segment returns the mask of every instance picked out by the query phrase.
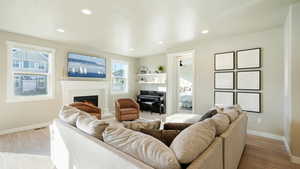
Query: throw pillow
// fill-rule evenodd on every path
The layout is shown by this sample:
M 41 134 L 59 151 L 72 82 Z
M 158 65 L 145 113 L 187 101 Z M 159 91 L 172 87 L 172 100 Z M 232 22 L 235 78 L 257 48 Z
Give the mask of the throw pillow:
M 219 113 L 215 115 L 211 118 L 215 124 L 216 130 L 216 135 L 219 136 L 224 132 L 226 131 L 230 124 L 230 120 L 228 116 L 222 113 Z
M 104 142 L 126 153 L 156 169 L 181 169 L 180 164 L 179 164 L 173 151 L 168 147 L 158 140 L 148 135 L 128 129 L 120 127 L 109 126 L 104 130 L 103 136 Z
M 102 133 L 103 133 L 105 129 L 109 124 L 101 120 L 97 120 L 96 118 L 90 116 L 84 115 L 80 115 L 77 119 L 76 125 L 78 129 L 82 130 L 84 132 L 101 140 L 103 140 Z
M 170 146 L 170 145 L 174 139 L 180 132 L 180 130 L 159 130 L 145 129 L 141 129 L 141 132 L 145 134 L 149 135 L 159 140 L 165 144 L 165 145 Z
M 142 129 L 159 129 L 160 127 L 161 121 L 126 121 L 122 122 L 125 128 L 131 129 L 136 131 L 140 131 Z
M 215 139 L 216 131 L 214 123 L 211 119 L 206 119 L 206 120 L 196 123 L 182 131 L 173 141 L 170 146 L 170 148 L 174 151 L 177 158 L 180 163 L 186 164 L 191 162 L 197 158 L 213 141 Z
M 76 124 L 77 119 L 80 115 L 84 115 L 91 116 L 87 113 L 79 110 L 79 109 L 69 106 L 63 106 L 60 111 L 59 114 L 59 118 L 63 121 L 71 125 L 75 126 Z
M 231 123 L 237 119 L 239 115 L 239 114 L 238 110 L 234 107 L 225 107 L 222 112 L 223 113 L 227 115 L 228 115 L 229 119 L 230 119 L 230 123 Z
M 195 123 L 165 123 L 163 129 L 166 130 L 183 130 L 188 127 L 192 125 L 193 124 Z
M 203 115 L 199 121 L 203 121 L 204 120 L 212 117 L 218 113 L 218 112 L 216 108 L 212 109 L 211 108 L 208 112 Z

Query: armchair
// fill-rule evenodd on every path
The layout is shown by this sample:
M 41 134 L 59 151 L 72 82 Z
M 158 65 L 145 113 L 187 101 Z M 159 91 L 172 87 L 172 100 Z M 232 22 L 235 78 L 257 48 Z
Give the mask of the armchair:
M 118 99 L 115 103 L 115 114 L 116 120 L 120 121 L 135 120 L 139 118 L 139 114 L 140 108 L 138 104 L 132 99 L 128 98 L 124 98 L 122 99 Z

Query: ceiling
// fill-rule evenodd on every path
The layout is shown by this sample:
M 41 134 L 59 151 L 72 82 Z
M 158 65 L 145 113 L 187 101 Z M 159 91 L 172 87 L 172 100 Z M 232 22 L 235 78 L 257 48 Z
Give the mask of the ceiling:
M 0 0 L 0 29 L 8 31 L 61 42 L 91 47 L 99 50 L 122 55 L 138 57 L 156 54 L 164 52 L 169 48 L 189 42 L 197 42 L 203 39 L 213 38 L 263 30 L 283 24 L 289 5 L 297 0 Z M 87 8 L 92 11 L 92 15 L 82 15 L 81 10 Z M 64 34 L 55 30 L 59 28 L 64 29 Z M 202 35 L 201 31 L 206 29 L 210 32 Z

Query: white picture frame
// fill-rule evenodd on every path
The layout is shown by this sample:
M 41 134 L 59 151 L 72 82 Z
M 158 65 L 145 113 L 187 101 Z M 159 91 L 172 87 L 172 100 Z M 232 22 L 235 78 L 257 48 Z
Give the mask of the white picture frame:
M 215 91 L 214 94 L 214 105 L 218 105 L 223 107 L 230 106 L 234 105 L 235 101 L 235 96 L 234 92 L 230 91 Z
M 214 55 L 214 63 L 215 71 L 224 70 L 234 70 L 235 62 L 235 57 L 234 59 L 235 53 L 234 51 L 229 51 L 231 52 L 217 53 Z
M 236 55 L 237 69 L 245 69 L 256 68 L 260 68 L 261 66 L 261 48 L 251 48 L 253 49 L 248 49 L 240 50 L 236 51 Z
M 228 72 L 215 72 L 214 77 L 214 87 L 215 89 L 228 90 L 233 90 L 235 86 L 234 83 L 234 72 L 232 71 Z
M 237 86 L 237 90 L 254 90 L 258 91 L 261 90 L 261 71 L 259 70 L 251 70 L 247 71 L 240 71 L 236 72 Z
M 261 113 L 261 93 L 251 92 L 237 92 L 236 97 L 236 101 L 241 107 L 243 111 L 257 113 Z

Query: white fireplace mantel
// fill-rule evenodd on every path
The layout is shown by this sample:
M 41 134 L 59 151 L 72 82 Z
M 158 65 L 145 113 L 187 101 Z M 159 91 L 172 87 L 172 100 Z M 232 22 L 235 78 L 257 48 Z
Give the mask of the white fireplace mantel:
M 67 105 L 73 103 L 73 101 L 74 97 L 79 96 L 84 96 L 97 95 L 98 97 L 98 107 L 100 107 L 101 108 L 103 113 L 108 113 L 108 92 L 109 86 L 108 82 L 102 81 L 78 81 L 62 80 L 61 83 L 62 89 L 63 105 Z

